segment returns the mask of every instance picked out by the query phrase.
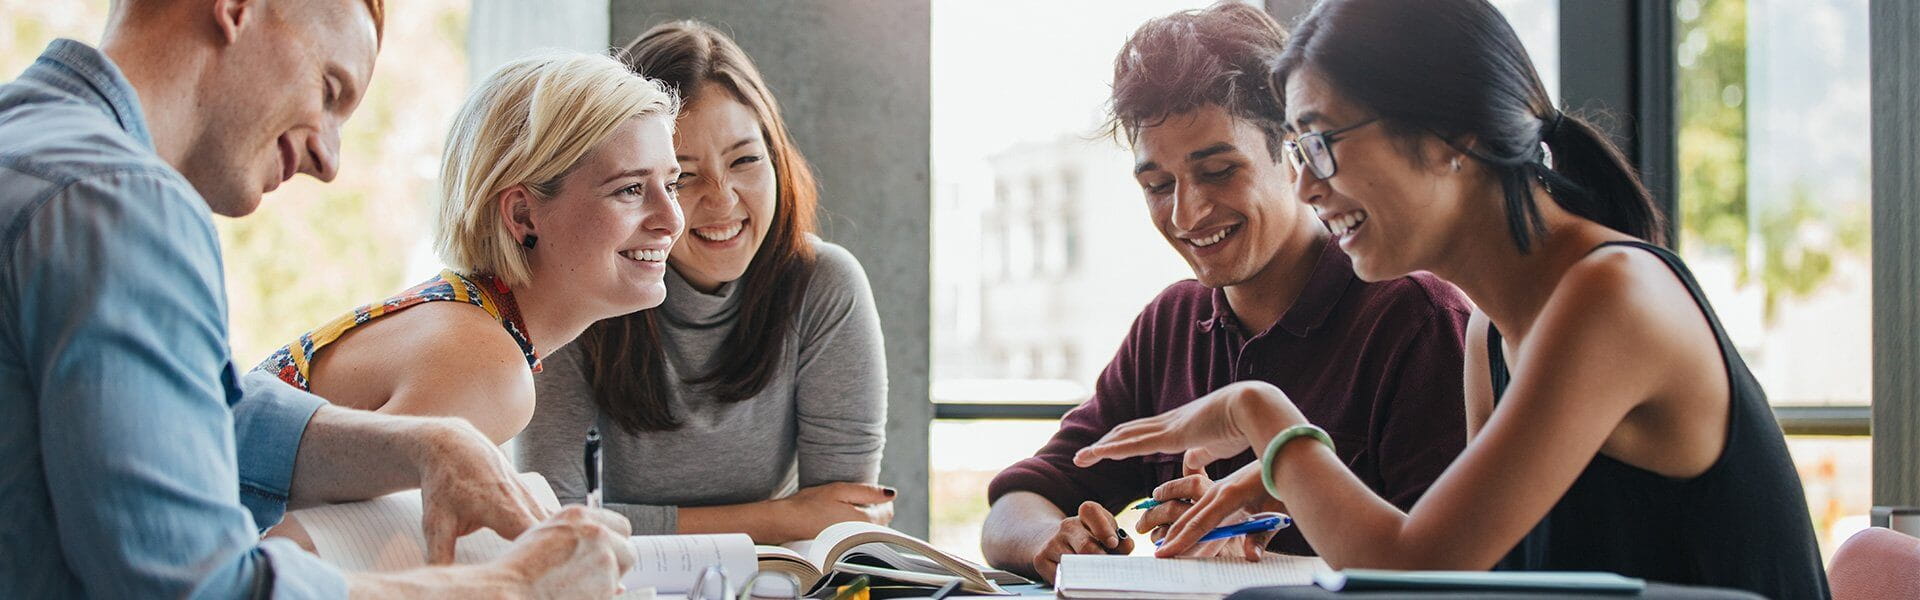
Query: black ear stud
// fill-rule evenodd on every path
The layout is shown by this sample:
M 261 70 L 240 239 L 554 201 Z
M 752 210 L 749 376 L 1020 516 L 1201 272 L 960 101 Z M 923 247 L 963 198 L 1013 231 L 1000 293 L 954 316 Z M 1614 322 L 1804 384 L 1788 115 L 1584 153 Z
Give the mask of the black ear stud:
M 529 234 L 523 238 L 522 244 L 525 249 L 533 249 L 537 243 L 537 235 Z

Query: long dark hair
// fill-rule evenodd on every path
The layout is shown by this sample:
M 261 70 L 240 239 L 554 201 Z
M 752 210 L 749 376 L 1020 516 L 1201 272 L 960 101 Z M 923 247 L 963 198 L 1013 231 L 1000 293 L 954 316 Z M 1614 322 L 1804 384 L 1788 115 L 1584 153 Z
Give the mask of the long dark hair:
M 762 392 L 781 366 L 784 342 L 813 271 L 816 256 L 808 236 L 813 232 L 818 193 L 813 173 L 793 142 L 776 102 L 756 67 L 735 42 L 710 25 L 691 20 L 666 23 L 649 29 L 615 55 L 636 72 L 678 89 L 685 107 L 693 104 L 700 82 L 715 83 L 753 111 L 762 126 L 776 180 L 776 206 L 768 234 L 743 275 L 737 293 L 742 294 L 738 316 L 707 371 L 676 382 L 704 387 L 721 402 L 739 402 Z M 668 381 L 656 311 L 643 311 L 596 323 L 581 337 L 587 373 L 599 411 L 629 433 L 678 429 L 683 423 L 667 406 Z
M 1530 190 L 1530 180 L 1542 180 L 1554 200 L 1567 211 L 1619 231 L 1664 246 L 1665 224 L 1649 193 L 1621 151 L 1590 121 L 1556 110 L 1517 35 L 1497 9 L 1484 0 L 1322 0 L 1298 23 L 1274 70 L 1271 88 L 1284 100 L 1287 77 L 1305 67 L 1320 73 L 1344 98 L 1372 112 L 1401 141 L 1430 133 L 1490 168 L 1501 181 L 1510 237 L 1522 253 L 1529 251 L 1534 238 L 1545 234 L 1545 226 Z M 1551 168 L 1547 166 L 1542 141 L 1551 152 Z

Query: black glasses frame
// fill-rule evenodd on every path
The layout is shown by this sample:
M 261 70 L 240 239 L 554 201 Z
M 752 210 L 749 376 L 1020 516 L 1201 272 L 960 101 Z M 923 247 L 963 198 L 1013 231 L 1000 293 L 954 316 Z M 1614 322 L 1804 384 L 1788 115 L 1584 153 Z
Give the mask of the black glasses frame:
M 1331 130 L 1303 134 L 1283 142 L 1283 150 L 1297 173 L 1303 166 L 1311 170 L 1316 177 L 1323 180 L 1333 177 L 1337 172 L 1337 162 L 1333 153 L 1333 143 L 1342 139 L 1342 135 L 1378 121 L 1378 117 L 1373 117 L 1352 125 Z M 1327 166 L 1324 171 L 1308 154 L 1302 141 L 1316 137 L 1324 149 Z

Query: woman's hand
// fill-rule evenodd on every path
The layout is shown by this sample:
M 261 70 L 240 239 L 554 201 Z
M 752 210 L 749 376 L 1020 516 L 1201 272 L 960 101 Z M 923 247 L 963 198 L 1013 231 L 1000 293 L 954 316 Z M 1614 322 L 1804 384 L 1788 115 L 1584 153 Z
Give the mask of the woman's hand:
M 787 541 L 812 539 L 828 526 L 847 521 L 862 521 L 882 525 L 888 524 L 893 516 L 892 501 L 897 493 L 893 489 L 877 485 L 851 482 L 835 482 L 801 489 L 790 497 L 769 501 L 780 517 L 779 521 L 789 528 L 782 536 Z
M 1278 511 L 1284 508 L 1266 492 L 1260 473 L 1261 463 L 1254 461 L 1220 481 L 1208 481 L 1204 475 L 1190 476 L 1168 482 L 1155 490 L 1154 498 L 1192 498 L 1192 505 L 1184 508 L 1167 527 L 1165 535 L 1157 540 L 1163 545 L 1154 552 L 1157 557 L 1239 555 L 1250 561 L 1258 561 L 1268 543 L 1278 531 L 1247 535 L 1198 544 L 1198 539 L 1217 526 L 1244 521 L 1255 513 Z
M 1237 455 L 1251 447 L 1262 444 L 1281 428 L 1306 421 L 1283 392 L 1269 383 L 1258 381 L 1243 381 L 1228 385 L 1170 412 L 1121 424 L 1093 444 L 1075 453 L 1074 464 L 1084 468 L 1101 461 L 1164 453 L 1185 453 L 1184 465 L 1189 469 L 1198 469 L 1217 460 Z
M 1162 542 L 1168 538 L 1172 527 L 1183 516 L 1197 507 L 1196 499 L 1204 498 L 1207 492 L 1220 485 L 1231 482 L 1231 478 L 1217 483 L 1199 469 L 1188 469 L 1184 477 L 1163 484 L 1154 490 L 1152 497 L 1163 503 L 1143 513 L 1136 526 L 1136 530 L 1149 536 L 1153 541 Z M 1244 536 L 1196 544 L 1177 553 L 1181 557 L 1243 556 L 1256 561 L 1272 533 L 1252 536 Z M 1252 513 L 1280 509 L 1277 502 L 1260 502 L 1256 500 L 1253 505 L 1225 517 L 1223 522 L 1238 522 L 1246 520 Z M 1244 546 L 1250 537 L 1253 538 L 1251 555 Z

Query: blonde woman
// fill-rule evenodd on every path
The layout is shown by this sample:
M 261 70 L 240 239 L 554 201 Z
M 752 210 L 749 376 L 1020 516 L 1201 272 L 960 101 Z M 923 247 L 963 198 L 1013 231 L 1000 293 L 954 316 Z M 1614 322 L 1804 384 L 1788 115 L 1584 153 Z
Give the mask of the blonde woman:
M 638 534 L 742 532 L 765 544 L 812 538 L 827 526 L 844 521 L 890 522 L 895 491 L 877 484 L 885 432 L 886 365 L 877 311 L 864 270 L 850 252 L 812 234 L 819 191 L 762 75 L 735 41 L 703 22 L 677 21 L 652 27 L 619 53 L 631 69 L 674 86 L 686 100 L 674 133 L 689 235 L 673 249 L 667 281 L 671 298 L 659 308 L 595 324 L 575 346 L 553 355 L 553 368 L 536 379 L 543 402 L 517 444 L 519 467 L 543 473 L 563 501 L 583 499 L 592 489 L 580 454 L 589 430 L 597 428 L 604 443 L 605 506 L 627 517 Z
M 516 435 L 532 416 L 539 357 L 570 342 L 594 321 L 657 306 L 665 298 L 666 257 L 685 224 L 675 199 L 679 170 L 670 141 L 679 104 L 676 94 L 603 55 L 549 54 L 518 60 L 499 69 L 482 82 L 456 116 L 445 151 L 433 233 L 437 252 L 450 269 L 389 299 L 361 307 L 303 335 L 256 367 L 339 405 L 382 412 L 463 417 L 499 444 Z

